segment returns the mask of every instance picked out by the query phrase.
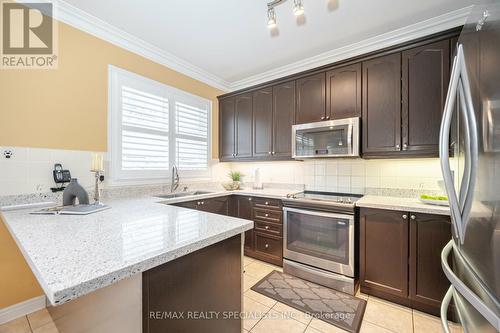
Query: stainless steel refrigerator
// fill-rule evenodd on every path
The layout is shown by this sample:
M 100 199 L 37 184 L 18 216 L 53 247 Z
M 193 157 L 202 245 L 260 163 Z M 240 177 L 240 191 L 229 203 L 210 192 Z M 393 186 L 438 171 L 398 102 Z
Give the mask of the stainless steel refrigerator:
M 465 332 L 500 332 L 500 0 L 490 0 L 482 2 L 474 7 L 459 38 L 441 125 L 440 146 L 440 157 L 443 176 L 450 203 L 453 238 L 442 251 L 442 263 L 443 269 L 451 284 L 441 306 L 441 317 L 444 331 L 448 333 L 447 316 L 448 307 L 453 303 Z

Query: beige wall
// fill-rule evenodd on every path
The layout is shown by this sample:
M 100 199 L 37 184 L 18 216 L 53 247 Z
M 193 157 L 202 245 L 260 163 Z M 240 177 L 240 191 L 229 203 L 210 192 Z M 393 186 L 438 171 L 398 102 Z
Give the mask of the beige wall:
M 0 309 L 44 294 L 27 264 L 1 218 L 0 219 Z
M 108 65 L 111 64 L 200 96 L 213 101 L 213 133 L 217 133 L 218 116 L 218 106 L 216 96 L 224 92 L 146 59 L 67 25 L 59 23 L 59 67 L 55 70 L 0 70 L 0 146 L 17 146 L 99 151 L 107 151 L 107 111 Z M 213 135 L 213 157 L 218 157 L 217 135 Z
M 0 146 L 16 146 L 96 151 L 107 151 L 107 94 L 108 82 L 107 73 L 109 64 L 122 68 L 203 97 L 213 101 L 212 155 L 218 157 L 218 143 L 217 139 L 218 127 L 218 106 L 216 96 L 222 94 L 222 91 L 174 71 L 67 25 L 59 23 L 59 67 L 55 70 L 0 70 Z M 41 290 L 6 228 L 0 220 L 0 308 L 12 305 L 42 294 Z

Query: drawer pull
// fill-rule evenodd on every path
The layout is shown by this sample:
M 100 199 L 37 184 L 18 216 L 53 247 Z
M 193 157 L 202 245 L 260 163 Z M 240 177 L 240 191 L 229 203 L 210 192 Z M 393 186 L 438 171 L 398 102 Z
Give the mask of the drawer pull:
M 252 198 L 248 198 L 249 201 L 252 201 Z
M 407 215 L 405 214 L 401 216 L 403 217 L 402 218 L 406 220 L 407 219 Z
M 269 228 L 269 226 L 265 226 L 265 229 L 268 230 Z
M 266 200 L 265 205 L 269 205 L 269 202 L 267 201 Z
M 411 215 L 410 217 L 413 221 L 414 219 L 415 221 L 416 217 L 415 215 Z
M 269 248 L 269 244 L 265 244 L 265 247 L 266 249 Z
M 268 217 L 270 215 L 266 213 L 265 216 L 266 217 Z

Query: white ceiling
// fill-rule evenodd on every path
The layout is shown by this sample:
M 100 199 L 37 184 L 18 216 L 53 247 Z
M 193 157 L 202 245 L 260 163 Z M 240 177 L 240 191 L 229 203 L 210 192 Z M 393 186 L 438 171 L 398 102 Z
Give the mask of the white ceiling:
M 305 14 L 303 22 L 298 22 L 292 12 L 293 0 L 289 0 L 276 8 L 278 28 L 271 32 L 267 27 L 266 0 L 102 0 L 64 0 L 68 3 L 198 68 L 230 84 L 236 83 L 249 77 L 329 51 L 447 13 L 471 5 L 474 1 L 468 0 L 304 0 Z

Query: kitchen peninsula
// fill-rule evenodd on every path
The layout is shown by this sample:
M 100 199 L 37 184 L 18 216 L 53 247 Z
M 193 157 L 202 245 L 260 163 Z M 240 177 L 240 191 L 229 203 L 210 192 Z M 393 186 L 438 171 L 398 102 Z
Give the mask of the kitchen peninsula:
M 252 221 L 193 210 L 162 204 L 162 199 L 149 197 L 107 200 L 112 209 L 85 216 L 41 215 L 29 215 L 36 208 L 16 210 L 5 210 L 0 213 L 50 302 L 48 309 L 60 333 L 81 331 L 90 332 L 164 332 L 167 327 L 176 332 L 196 331 L 201 325 L 205 332 L 240 332 L 241 320 L 238 315 L 231 319 L 222 316 L 223 313 L 240 313 L 242 298 L 242 233 L 253 228 Z M 190 319 L 186 317 L 188 312 L 219 313 L 220 318 L 210 320 Z M 182 320 L 175 320 L 175 316 L 183 316 Z

